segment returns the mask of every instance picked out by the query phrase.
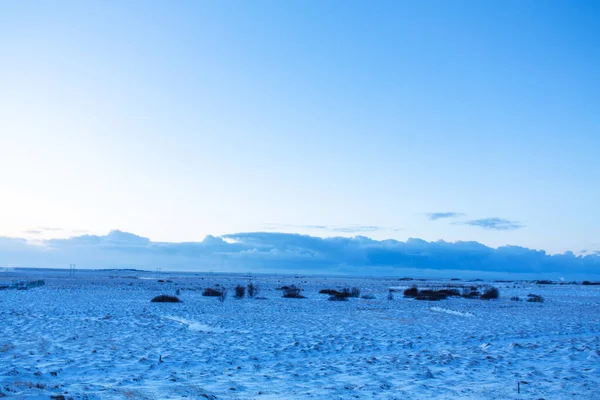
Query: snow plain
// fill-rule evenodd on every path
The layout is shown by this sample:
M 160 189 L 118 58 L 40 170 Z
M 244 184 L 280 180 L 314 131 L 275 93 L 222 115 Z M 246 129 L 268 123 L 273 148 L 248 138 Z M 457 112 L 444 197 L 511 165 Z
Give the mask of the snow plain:
M 46 286 L 28 290 L 0 290 L 0 396 L 27 399 L 46 399 L 60 395 L 77 399 L 357 399 L 600 399 L 600 286 L 540 285 L 523 282 L 494 283 L 500 290 L 500 299 L 490 301 L 456 298 L 435 302 L 406 299 L 398 292 L 393 300 L 386 299 L 389 287 L 432 284 L 436 282 L 404 282 L 397 279 L 307 276 L 162 273 L 159 281 L 155 273 L 135 271 L 77 271 L 74 277 L 61 270 L 18 270 L 1 273 L 0 282 L 16 279 L 45 279 Z M 329 302 L 319 289 L 355 287 L 376 299 L 351 299 L 346 302 Z M 247 284 L 251 280 L 261 287 L 260 299 L 233 299 L 232 288 L 237 284 Z M 202 289 L 218 283 L 231 289 L 225 302 L 201 296 Z M 277 287 L 292 284 L 303 288 L 306 299 L 283 299 Z M 180 288 L 182 303 L 150 303 L 157 294 L 174 294 Z M 529 292 L 544 296 L 545 303 L 511 302 L 510 296 L 525 297 Z

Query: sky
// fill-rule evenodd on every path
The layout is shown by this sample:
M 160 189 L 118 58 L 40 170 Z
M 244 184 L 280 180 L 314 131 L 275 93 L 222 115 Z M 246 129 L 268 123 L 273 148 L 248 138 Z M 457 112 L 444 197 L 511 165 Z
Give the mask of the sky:
M 105 235 L 117 229 L 161 242 L 202 242 L 206 237 L 249 232 L 308 234 L 316 238 L 365 236 L 377 240 L 474 241 L 493 248 L 510 244 L 557 254 L 569 251 L 582 255 L 600 251 L 600 157 L 600 3 L 593 1 L 228 1 L 91 1 L 3 1 L 0 9 L 0 236 L 37 241 L 83 235 Z

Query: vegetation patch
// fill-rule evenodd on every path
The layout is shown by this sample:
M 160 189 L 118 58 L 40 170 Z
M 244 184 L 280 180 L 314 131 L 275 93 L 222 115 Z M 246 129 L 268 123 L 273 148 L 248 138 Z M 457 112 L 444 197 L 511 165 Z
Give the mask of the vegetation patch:
M 218 297 L 222 296 L 223 291 L 222 287 L 221 289 L 217 289 L 208 287 L 203 290 L 202 296 L 209 297 Z
M 499 296 L 499 292 L 498 288 L 494 287 L 490 287 L 485 289 L 483 293 L 481 294 L 480 298 L 485 300 L 490 299 L 497 299 Z
M 356 298 L 360 297 L 360 290 L 357 286 L 352 288 L 345 288 L 341 290 L 323 289 L 318 292 L 321 294 L 326 294 L 330 295 L 330 300 L 335 300 L 331 297 L 335 297 L 337 299 L 346 299 L 352 297 Z
M 244 286 L 238 285 L 235 288 L 234 298 L 240 300 L 238 299 L 243 299 L 245 296 L 246 289 Z
M 544 301 L 543 297 L 539 295 L 533 294 L 528 294 L 527 302 L 543 303 Z
M 160 295 L 155 297 L 150 301 L 152 302 L 165 303 L 165 302 L 170 303 L 177 303 L 182 301 L 178 298 L 179 297 L 168 295 Z
M 466 286 L 459 290 L 462 287 L 437 287 L 420 289 L 416 286 L 412 286 L 412 287 L 405 289 L 403 293 L 405 298 L 413 298 L 417 300 L 423 300 L 436 301 L 446 299 L 450 297 L 477 298 L 484 299 L 494 299 L 499 297 L 499 291 L 496 287 L 490 286 L 484 286 L 482 294 L 477 286 Z
M 282 297 L 287 298 L 292 298 L 301 299 L 306 297 L 302 295 L 301 294 L 302 289 L 298 288 L 294 285 L 290 285 L 292 286 L 284 286 L 280 289 L 284 292 Z
M 251 298 L 255 298 L 258 294 L 260 290 L 259 287 L 251 282 L 247 285 L 247 289 L 248 297 Z

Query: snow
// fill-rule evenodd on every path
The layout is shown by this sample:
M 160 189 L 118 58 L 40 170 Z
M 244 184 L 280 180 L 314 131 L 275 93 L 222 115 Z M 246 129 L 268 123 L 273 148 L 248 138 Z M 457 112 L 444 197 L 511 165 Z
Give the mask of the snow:
M 563 285 L 538 285 L 522 282 L 493 284 L 500 289 L 500 299 L 488 301 L 456 298 L 435 302 L 406 299 L 396 292 L 394 300 L 386 300 L 388 289 L 402 284 L 397 279 L 256 275 L 251 278 L 266 299 L 234 299 L 231 295 L 236 284 L 248 284 L 250 277 L 239 274 L 162 273 L 160 279 L 173 281 L 160 283 L 153 273 L 137 271 L 77 271 L 74 277 L 60 270 L 15 270 L 2 273 L 0 281 L 45 279 L 47 285 L 32 290 L 0 290 L 0 391 L 9 397 L 46 399 L 59 394 L 78 399 L 168 399 L 191 398 L 246 399 L 391 399 L 408 397 L 423 399 L 561 399 L 565 398 L 596 399 L 600 390 L 600 286 Z M 328 295 L 317 294 L 320 289 L 356 286 L 377 298 L 370 300 L 352 298 L 346 302 L 327 301 Z M 229 288 L 230 295 L 224 302 L 201 296 L 202 288 L 218 283 Z M 305 299 L 283 299 L 277 287 L 292 284 L 302 288 Z M 182 303 L 150 303 L 157 294 L 173 294 L 179 289 Z M 545 303 L 511 302 L 510 296 L 526 297 L 529 292 L 543 295 Z

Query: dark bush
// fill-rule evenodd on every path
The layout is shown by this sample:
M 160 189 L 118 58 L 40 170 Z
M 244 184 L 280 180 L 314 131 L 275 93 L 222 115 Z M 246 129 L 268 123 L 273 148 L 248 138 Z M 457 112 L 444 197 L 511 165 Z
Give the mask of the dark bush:
M 544 302 L 544 300 L 542 296 L 534 294 L 528 294 L 528 297 L 527 302 L 533 302 L 540 303 Z
M 238 285 L 235 288 L 235 293 L 234 295 L 235 299 L 242 299 L 245 295 L 246 289 L 244 286 Z
M 166 295 L 160 295 L 155 297 L 150 301 L 153 302 L 162 302 L 177 303 L 182 301 L 177 297 L 175 296 Z
M 486 288 L 479 298 L 484 299 L 497 299 L 499 296 L 499 292 L 498 288 L 494 287 L 488 287 L 490 288 Z
M 439 291 L 431 290 L 421 290 L 415 298 L 417 300 L 437 301 L 446 299 L 447 295 Z
M 458 289 L 443 289 L 436 291 L 439 293 L 448 296 L 446 297 L 455 296 L 459 296 L 461 295 Z
M 599 282 L 584 281 L 583 280 L 582 285 L 600 285 L 600 282 Z
M 330 296 L 328 300 L 333 301 L 348 301 L 348 297 L 350 297 L 346 295 L 342 292 L 335 292 L 334 294 Z
M 247 291 L 249 299 L 250 298 L 254 298 L 258 295 L 259 291 L 260 291 L 258 286 L 253 284 L 251 281 L 247 286 Z
M 369 300 L 374 300 L 375 298 L 375 296 L 371 294 L 367 294 L 362 296 L 362 299 Z
M 282 287 L 283 293 L 283 297 L 286 298 L 300 298 L 298 299 L 305 298 L 305 297 L 300 294 L 300 293 L 302 289 L 296 287 L 296 286 L 292 285 L 290 286 L 286 286 Z
M 330 289 L 323 289 L 319 291 L 319 295 L 320 294 L 334 295 L 338 293 L 336 290 Z
M 356 298 L 360 297 L 360 289 L 357 287 L 353 287 L 350 291 L 350 297 L 352 297 Z
M 223 289 L 216 289 L 208 287 L 203 290 L 202 296 L 211 297 L 218 297 L 222 295 L 222 293 Z
M 404 289 L 403 295 L 404 293 L 404 297 L 416 297 L 419 293 L 419 291 L 417 287 L 416 286 L 412 286 L 412 287 L 405 290 Z
M 553 284 L 555 283 L 549 280 L 538 280 L 534 282 L 537 283 L 535 284 L 542 285 L 540 284 L 547 285 Z
M 468 288 L 463 288 L 462 295 L 462 297 L 467 298 L 477 298 L 480 296 L 480 292 L 478 291 L 477 287 L 472 287 Z
M 510 300 L 515 301 L 520 301 L 520 298 L 518 296 L 514 296 L 510 298 Z
M 394 300 L 394 294 L 393 296 L 394 291 L 391 289 L 388 291 L 387 300 Z
M 160 283 L 164 283 L 165 281 L 161 279 L 160 279 L 156 282 Z

